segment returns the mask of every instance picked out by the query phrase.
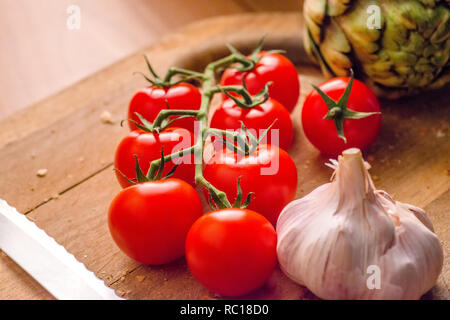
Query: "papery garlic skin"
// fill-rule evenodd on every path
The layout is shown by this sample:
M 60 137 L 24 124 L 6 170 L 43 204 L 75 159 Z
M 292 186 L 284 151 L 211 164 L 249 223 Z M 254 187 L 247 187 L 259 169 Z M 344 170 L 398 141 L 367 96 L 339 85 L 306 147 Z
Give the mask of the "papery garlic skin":
M 294 281 L 305 286 L 318 297 L 325 299 L 418 299 L 434 286 L 442 268 L 443 262 L 443 250 L 427 216 L 421 209 L 395 201 L 385 192 L 375 188 L 359 149 L 352 148 L 345 151 L 339 157 L 332 182 L 322 185 L 303 198 L 293 201 L 284 208 L 278 219 L 277 228 L 278 241 L 277 250 L 281 269 Z M 375 266 L 380 271 L 379 288 L 374 288 L 370 284 L 373 267 L 369 266 Z

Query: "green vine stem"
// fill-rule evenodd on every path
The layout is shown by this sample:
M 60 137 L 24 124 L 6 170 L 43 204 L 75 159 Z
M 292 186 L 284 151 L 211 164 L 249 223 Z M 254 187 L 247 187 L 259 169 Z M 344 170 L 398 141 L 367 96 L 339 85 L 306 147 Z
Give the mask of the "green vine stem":
M 176 115 L 181 116 L 191 116 L 196 117 L 200 111 L 196 110 L 184 110 L 168 109 L 164 109 L 166 110 L 161 110 L 158 114 L 153 123 L 153 127 L 160 127 L 166 119 L 170 116 Z
M 172 77 L 176 75 L 181 75 L 186 76 L 189 78 L 187 79 L 193 78 L 197 78 L 201 80 L 203 79 L 203 75 L 204 74 L 193 71 L 180 68 L 172 67 L 171 67 L 166 74 L 165 78 L 164 78 L 163 82 L 167 83 L 171 83 Z M 186 81 L 185 77 L 182 81 Z
M 198 123 L 197 141 L 194 146 L 184 149 L 172 154 L 167 155 L 163 158 L 165 162 L 169 161 L 190 153 L 194 153 L 195 173 L 195 183 L 204 187 L 211 193 L 213 193 L 215 201 L 219 207 L 231 208 L 232 206 L 225 193 L 214 186 L 203 176 L 203 162 L 205 137 L 209 134 L 232 137 L 234 139 L 240 139 L 237 135 L 223 130 L 208 128 L 208 114 L 211 102 L 214 94 L 224 92 L 235 92 L 243 97 L 242 105 L 247 108 L 252 107 L 255 103 L 255 99 L 250 96 L 244 86 L 231 86 L 219 87 L 215 86 L 215 73 L 217 69 L 234 63 L 239 64 L 242 71 L 247 71 L 254 68 L 255 62 L 234 50 L 230 55 L 211 63 L 207 65 L 203 73 L 199 73 L 187 70 L 175 68 L 171 68 L 166 76 L 165 81 L 170 83 L 170 78 L 175 74 L 181 74 L 190 76 L 194 76 L 202 81 L 202 90 L 201 105 L 199 110 L 170 110 L 168 109 L 160 111 L 153 124 L 153 127 L 157 127 L 166 119 L 170 116 L 176 115 L 185 116 L 196 116 Z M 161 159 L 152 161 L 147 176 L 154 176 L 156 172 L 161 164 Z M 256 98 L 261 100 L 262 95 Z
M 263 89 L 258 93 L 254 96 L 251 96 L 247 89 L 246 85 L 243 79 L 243 86 L 220 86 L 215 88 L 210 91 L 213 93 L 222 92 L 229 98 L 233 100 L 240 108 L 246 109 L 250 109 L 255 107 L 266 102 L 269 98 L 269 86 L 273 84 L 270 82 L 266 83 Z M 236 93 L 244 99 L 242 100 L 237 97 L 230 94 L 230 92 Z

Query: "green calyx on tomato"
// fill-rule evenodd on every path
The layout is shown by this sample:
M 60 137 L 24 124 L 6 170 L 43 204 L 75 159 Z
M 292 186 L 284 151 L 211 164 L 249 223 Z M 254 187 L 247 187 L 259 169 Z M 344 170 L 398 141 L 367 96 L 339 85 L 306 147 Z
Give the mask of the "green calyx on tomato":
M 244 78 L 242 82 L 242 87 L 229 86 L 225 86 L 219 87 L 219 90 L 235 102 L 238 107 L 245 109 L 250 109 L 260 105 L 266 102 L 269 98 L 269 86 L 273 84 L 272 80 L 265 84 L 263 89 L 259 91 L 256 95 L 253 96 L 249 93 Z M 229 92 L 234 92 L 242 96 L 242 100 L 235 96 L 230 94 Z
M 242 202 L 243 196 L 242 188 L 240 182 L 241 178 L 240 176 L 237 180 L 237 193 L 235 201 L 231 206 L 222 202 L 220 199 L 212 189 L 209 189 L 209 193 L 208 198 L 209 204 L 212 209 L 215 210 L 230 208 L 245 209 L 249 206 L 252 199 L 251 199 L 254 194 L 255 193 L 251 192 L 248 193 L 244 202 Z
M 165 165 L 165 158 L 163 153 L 163 149 L 161 149 L 161 154 L 160 163 L 157 171 L 148 170 L 147 174 L 144 174 L 141 169 L 139 163 L 139 158 L 135 153 L 136 162 L 135 166 L 136 178 L 131 179 L 125 176 L 119 169 L 115 168 L 115 170 L 121 174 L 123 178 L 124 178 L 132 185 L 138 184 L 140 183 L 152 181 L 163 180 L 171 177 L 175 172 L 179 164 L 180 163 L 176 163 L 170 171 L 164 176 L 161 176 Z
M 219 136 L 222 140 L 220 141 L 230 150 L 240 155 L 247 156 L 253 153 L 275 123 L 277 120 L 276 118 L 269 127 L 257 138 L 251 133 L 242 121 L 240 121 L 241 125 L 240 131 L 231 132 L 224 130 L 212 128 L 208 129 L 207 133 Z
M 343 139 L 346 144 L 347 140 L 344 133 L 344 119 L 362 119 L 376 114 L 380 114 L 380 112 L 359 112 L 349 109 L 347 106 L 347 104 L 352 90 L 354 75 L 352 70 L 350 79 L 348 84 L 343 94 L 337 102 L 331 98 L 317 86 L 313 85 L 313 87 L 323 99 L 329 111 L 324 117 L 324 119 L 333 119 L 337 130 L 337 134 L 339 138 Z
M 146 55 L 143 56 L 145 60 L 148 68 L 153 78 L 152 79 L 141 72 L 136 72 L 133 74 L 139 74 L 143 76 L 146 80 L 154 86 L 161 87 L 159 88 L 164 88 L 173 86 L 182 82 L 186 82 L 192 79 L 203 79 L 203 74 L 194 71 L 178 68 L 173 67 L 168 70 L 164 78 L 160 78 L 154 70 L 151 65 Z M 180 75 L 183 77 L 178 80 L 171 80 L 176 75 Z
M 153 123 L 145 119 L 142 115 L 137 112 L 134 113 L 139 119 L 141 123 L 139 123 L 131 118 L 121 121 L 121 127 L 124 121 L 129 121 L 133 123 L 138 128 L 144 131 L 152 133 L 158 133 L 165 129 L 169 127 L 176 121 L 185 118 L 190 117 L 194 117 L 198 114 L 198 110 L 178 110 L 170 109 L 168 104 L 166 101 L 167 108 L 161 112 L 154 121 Z M 165 117 L 164 119 L 160 116 L 162 115 L 166 116 L 166 114 L 173 114 L 180 115 L 171 119 Z
M 229 68 L 233 68 L 241 72 L 243 72 L 251 70 L 256 66 L 263 56 L 268 54 L 275 53 L 285 53 L 285 51 L 283 50 L 272 50 L 266 51 L 262 54 L 260 54 L 262 50 L 265 38 L 265 36 L 263 36 L 259 41 L 257 45 L 251 53 L 250 55 L 246 57 L 240 52 L 230 44 L 227 44 L 227 48 L 229 49 L 232 54 L 239 55 L 241 58 L 248 59 L 250 63 L 246 67 L 246 65 L 239 64 L 241 65 L 232 66 Z

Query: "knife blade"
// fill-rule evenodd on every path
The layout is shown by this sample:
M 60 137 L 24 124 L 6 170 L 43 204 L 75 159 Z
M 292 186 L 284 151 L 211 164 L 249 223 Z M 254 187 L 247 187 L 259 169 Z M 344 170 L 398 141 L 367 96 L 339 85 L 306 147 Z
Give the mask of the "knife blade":
M 8 205 L 6 201 L 0 199 L 0 249 L 19 265 L 57 299 L 66 300 L 122 300 L 111 288 L 107 287 L 103 281 L 99 279 L 71 254 L 24 215 L 19 213 L 16 209 Z

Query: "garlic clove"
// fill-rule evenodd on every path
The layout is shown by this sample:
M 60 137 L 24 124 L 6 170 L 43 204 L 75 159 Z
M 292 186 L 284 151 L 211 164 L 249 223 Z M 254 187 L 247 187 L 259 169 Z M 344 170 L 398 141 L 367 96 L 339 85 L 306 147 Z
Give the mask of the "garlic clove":
M 441 245 L 425 212 L 419 208 L 395 201 L 386 192 L 376 189 L 368 171 L 369 166 L 363 159 L 359 149 L 352 148 L 343 152 L 336 163 L 332 181 L 319 187 L 303 198 L 293 201 L 284 208 L 277 222 L 278 245 L 277 250 L 281 269 L 294 281 L 307 287 L 317 296 L 326 299 L 416 299 L 433 287 L 441 271 L 443 263 L 443 253 Z

